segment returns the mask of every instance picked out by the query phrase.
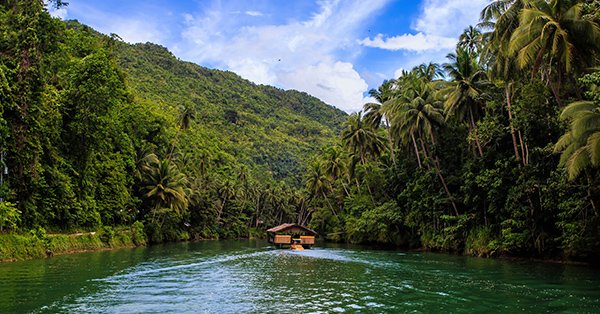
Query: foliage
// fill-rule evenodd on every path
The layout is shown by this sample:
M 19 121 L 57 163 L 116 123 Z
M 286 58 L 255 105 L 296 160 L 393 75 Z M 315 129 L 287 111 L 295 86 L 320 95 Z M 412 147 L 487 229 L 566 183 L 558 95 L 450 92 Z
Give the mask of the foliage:
M 115 232 L 112 227 L 108 226 L 104 226 L 100 229 L 99 233 L 99 237 L 102 242 L 108 245 L 110 245 L 113 240 L 115 236 Z
M 144 232 L 144 227 L 143 223 L 139 221 L 135 221 L 132 225 L 130 231 L 131 229 L 131 238 L 134 244 L 138 246 L 141 246 L 146 244 L 147 242 L 146 235 Z
M 179 60 L 163 47 L 151 43 L 131 45 L 121 42 L 117 36 L 105 36 L 76 21 L 63 22 L 49 15 L 43 1 L 28 0 L 3 2 L 0 6 L 0 127 L 0 153 L 4 175 L 0 195 L 4 200 L 0 212 L 0 229 L 8 227 L 16 231 L 40 227 L 61 232 L 101 229 L 99 236 L 105 245 L 186 240 L 192 238 L 243 237 L 277 223 L 296 221 L 296 211 L 306 211 L 305 197 L 300 197 L 291 187 L 299 187 L 310 155 L 323 145 L 329 144 L 345 117 L 344 113 L 305 93 L 256 85 L 230 72 L 208 69 Z M 119 232 L 117 227 L 133 225 L 128 232 Z M 61 6 L 66 2 L 52 1 L 48 5 Z
M 4 202 L 0 202 L 0 231 L 7 229 L 15 229 L 20 221 L 20 212 L 15 205 L 9 202 Z
M 370 93 L 376 101 L 366 104 L 363 111 L 350 116 L 304 93 L 253 84 L 231 72 L 207 69 L 178 59 L 165 48 L 151 43 L 130 45 L 73 21 L 63 22 L 50 17 L 42 1 L 30 0 L 0 3 L 0 147 L 0 160 L 8 171 L 0 190 L 0 229 L 34 230 L 29 236 L 14 236 L 2 243 L 33 248 L 26 255 L 44 255 L 43 250 L 74 247 L 113 246 L 208 238 L 232 238 L 262 235 L 265 228 L 285 222 L 308 224 L 332 240 L 391 244 L 488 256 L 501 254 L 597 258 L 600 251 L 599 109 L 600 95 L 600 31 L 597 2 L 579 0 L 494 0 L 483 10 L 480 26 L 466 28 L 445 65 L 424 64 L 387 81 Z M 99 234 L 75 239 L 46 234 L 44 227 L 51 231 L 100 230 Z M 0 246 L 3 256 L 16 256 L 9 248 Z
M 484 10 L 480 27 L 468 27 L 460 37 L 456 52 L 447 56 L 450 61 L 442 66 L 449 80 L 440 80 L 439 65 L 424 64 L 383 83 L 370 93 L 378 102 L 365 104 L 365 115 L 356 114 L 349 118 L 338 145 L 346 149 L 335 153 L 325 149 L 316 156 L 315 165 L 323 165 L 332 175 L 321 174 L 318 166 L 305 178 L 311 198 L 313 227 L 339 241 L 390 243 L 433 250 L 454 251 L 480 256 L 515 255 L 598 259 L 600 185 L 598 157 L 600 153 L 598 106 L 600 99 L 600 72 L 591 68 L 600 66 L 599 51 L 597 5 L 592 1 L 556 1 L 552 0 L 502 1 L 491 2 Z M 378 134 L 389 143 L 369 150 L 371 140 L 365 134 Z M 572 103 L 564 107 L 562 100 Z

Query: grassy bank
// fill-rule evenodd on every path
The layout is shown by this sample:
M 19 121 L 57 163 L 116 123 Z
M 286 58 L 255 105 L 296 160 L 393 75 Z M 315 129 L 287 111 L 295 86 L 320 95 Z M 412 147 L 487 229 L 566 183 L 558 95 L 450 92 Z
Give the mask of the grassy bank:
M 115 248 L 140 246 L 146 244 L 146 237 L 142 224 L 137 222 L 129 227 L 120 227 L 116 228 L 108 227 L 103 227 L 99 230 L 92 232 L 69 234 L 49 234 L 42 228 L 34 229 L 27 233 L 20 233 L 0 234 L 0 261 L 5 262 L 47 257 L 55 255 L 87 251 L 92 251 Z

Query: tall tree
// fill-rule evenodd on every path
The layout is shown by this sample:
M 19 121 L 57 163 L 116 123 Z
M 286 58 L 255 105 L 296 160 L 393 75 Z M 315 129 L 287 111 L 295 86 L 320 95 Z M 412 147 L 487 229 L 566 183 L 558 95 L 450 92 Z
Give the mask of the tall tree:
M 440 127 L 444 122 L 444 118 L 442 106 L 442 101 L 436 97 L 436 92 L 433 88 L 428 76 L 424 75 L 413 82 L 404 88 L 404 94 L 400 97 L 396 107 L 397 112 L 393 115 L 394 119 L 392 122 L 400 137 L 406 143 L 409 137 L 412 141 L 420 167 L 421 165 L 420 155 L 417 143 L 418 140 L 421 144 L 422 154 L 427 158 L 431 158 L 436 172 L 451 203 L 456 215 L 458 215 L 458 210 L 451 193 L 441 172 L 439 159 L 428 152 L 427 135 L 434 146 L 436 142 L 436 128 Z
M 477 54 L 481 51 L 484 45 L 484 37 L 482 32 L 478 28 L 471 25 L 471 26 L 467 27 L 460 36 L 457 46 L 461 48 Z
M 362 117 L 362 112 L 357 112 L 359 113 L 352 114 L 345 123 L 341 135 L 343 144 L 351 151 L 354 157 L 358 159 L 362 164 L 366 163 L 368 156 L 378 157 L 384 148 L 383 140 L 381 136 L 374 127 L 364 121 Z
M 389 117 L 384 114 L 385 109 L 384 104 L 392 99 L 393 99 L 397 87 L 396 80 L 385 80 L 378 89 L 371 89 L 368 94 L 378 102 L 372 103 L 368 103 L 363 106 L 363 109 L 365 113 L 364 119 L 371 127 L 376 128 L 380 127 L 384 122 L 387 129 L 387 136 L 391 159 L 393 164 L 396 162 L 394 142 L 389 128 L 390 124 Z
M 510 39 L 509 49 L 511 53 L 516 53 L 518 65 L 522 68 L 531 67 L 532 76 L 536 74 L 542 66 L 549 74 L 547 79 L 558 103 L 562 104 L 560 93 L 565 76 L 575 73 L 580 73 L 584 69 L 597 63 L 600 56 L 600 25 L 589 16 L 582 14 L 584 1 L 578 0 L 527 0 L 519 15 L 519 25 L 514 31 Z
M 185 191 L 188 184 L 185 174 L 181 173 L 175 164 L 169 158 L 164 160 L 152 163 L 144 174 L 143 189 L 145 197 L 151 202 L 152 208 L 152 219 L 155 220 L 157 215 L 164 217 L 164 214 L 168 213 L 181 216 L 188 206 L 188 199 Z M 158 160 L 153 158 L 149 158 L 149 160 Z
M 305 182 L 306 188 L 309 193 L 311 200 L 317 199 L 321 197 L 326 201 L 332 213 L 336 216 L 338 216 L 327 196 L 331 190 L 331 185 L 329 181 L 323 171 L 323 167 L 321 163 L 317 161 L 310 164 Z
M 485 91 L 489 84 L 486 72 L 482 69 L 478 63 L 476 55 L 475 54 L 459 47 L 456 52 L 447 56 L 451 62 L 442 65 L 452 80 L 446 88 L 441 92 L 447 96 L 444 106 L 447 118 L 455 118 L 461 121 L 466 121 L 469 126 L 470 135 L 474 140 L 479 155 L 483 157 L 483 151 L 477 131 L 477 126 L 476 122 L 483 113 L 483 101 L 486 97 Z

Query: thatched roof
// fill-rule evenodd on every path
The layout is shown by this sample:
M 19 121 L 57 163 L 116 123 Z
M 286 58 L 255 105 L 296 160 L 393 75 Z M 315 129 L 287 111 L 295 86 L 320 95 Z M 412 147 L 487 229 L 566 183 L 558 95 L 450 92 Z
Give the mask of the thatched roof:
M 318 233 L 310 229 L 300 225 L 292 223 L 287 223 L 268 229 L 267 232 L 272 233 L 286 232 L 303 233 L 309 234 L 314 236 L 318 234 Z

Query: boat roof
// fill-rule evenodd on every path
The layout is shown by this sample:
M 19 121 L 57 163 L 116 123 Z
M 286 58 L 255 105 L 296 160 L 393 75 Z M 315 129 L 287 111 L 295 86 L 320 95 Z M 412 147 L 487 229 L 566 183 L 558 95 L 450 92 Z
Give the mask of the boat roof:
M 317 235 L 318 233 L 306 227 L 297 224 L 291 223 L 287 223 L 268 229 L 267 232 L 271 233 L 275 233 L 289 231 L 296 232 L 300 231 L 311 235 Z

